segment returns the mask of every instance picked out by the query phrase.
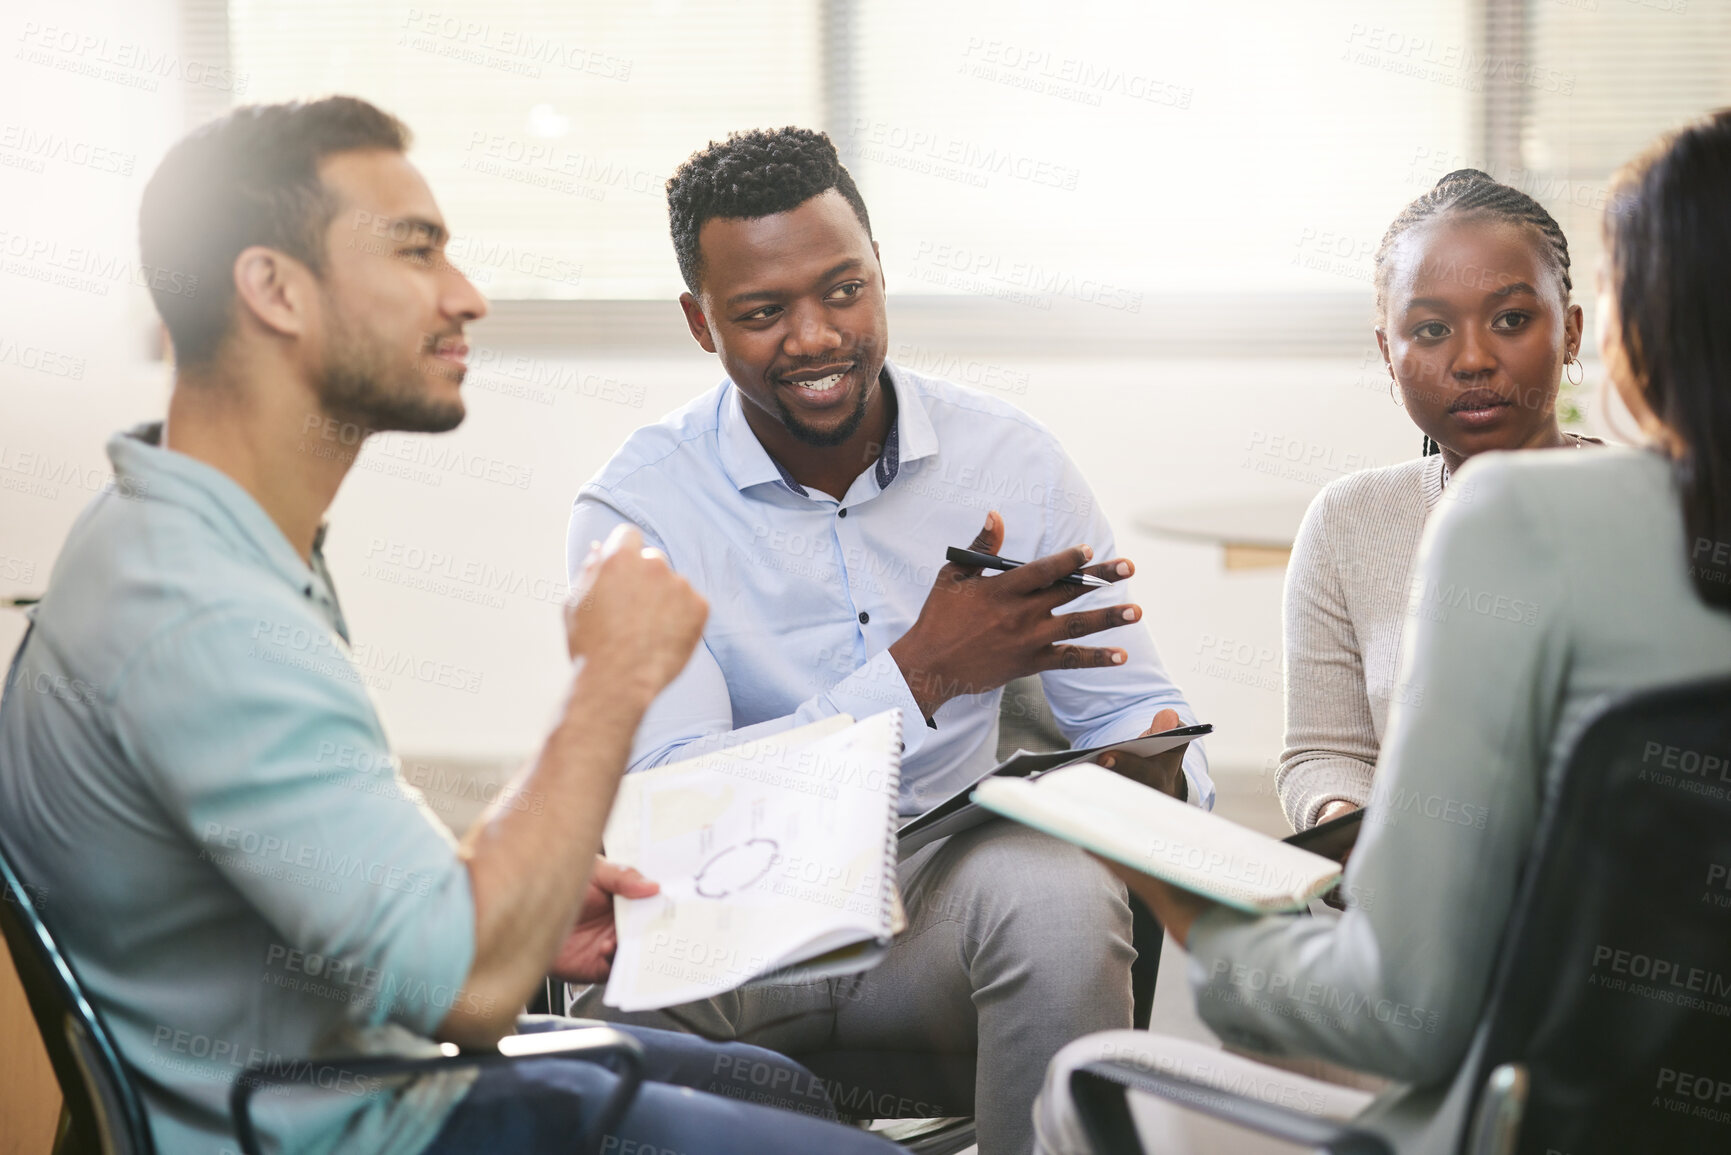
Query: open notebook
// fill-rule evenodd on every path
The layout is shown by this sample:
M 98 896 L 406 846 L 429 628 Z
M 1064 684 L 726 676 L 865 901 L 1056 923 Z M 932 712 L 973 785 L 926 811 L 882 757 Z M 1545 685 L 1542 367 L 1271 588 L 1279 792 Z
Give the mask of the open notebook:
M 1090 762 L 1051 771 L 1034 780 L 993 777 L 982 781 L 972 795 L 977 804 L 1174 885 L 1252 914 L 1297 910 L 1335 885 L 1343 871 L 1338 863 L 1194 807 Z
M 895 829 L 901 746 L 901 712 L 892 710 L 857 723 L 843 715 L 682 762 L 629 774 L 622 782 L 603 837 L 606 854 L 660 883 L 660 894 L 641 900 L 614 899 L 619 945 L 603 1001 L 624 1011 L 662 1008 L 715 995 L 764 977 L 788 981 L 861 971 L 877 964 L 906 922 L 896 883 Z

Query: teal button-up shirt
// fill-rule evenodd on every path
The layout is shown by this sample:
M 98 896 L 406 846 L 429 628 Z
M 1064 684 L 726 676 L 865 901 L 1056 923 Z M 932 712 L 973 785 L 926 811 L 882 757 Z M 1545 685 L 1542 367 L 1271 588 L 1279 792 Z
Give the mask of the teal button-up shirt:
M 250 495 L 217 469 L 156 445 L 160 429 L 147 426 L 108 443 L 117 482 L 84 512 L 69 536 L 0 700 L 0 836 L 143 1089 L 158 1150 L 177 1153 L 233 1151 L 226 1098 L 236 1073 L 255 1060 L 304 1075 L 306 1091 L 259 1099 L 255 1116 L 284 1149 L 417 1153 L 431 1140 L 468 1083 L 448 1076 L 389 1090 L 303 1062 L 311 1056 L 432 1050 L 428 1037 L 460 998 L 474 950 L 471 886 L 451 835 L 400 777 L 317 549 L 309 567 Z

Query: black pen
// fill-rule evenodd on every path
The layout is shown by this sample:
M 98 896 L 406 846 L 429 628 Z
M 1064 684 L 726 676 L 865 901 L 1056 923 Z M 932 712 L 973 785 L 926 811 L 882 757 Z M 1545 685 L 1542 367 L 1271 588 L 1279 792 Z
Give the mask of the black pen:
M 994 555 L 956 547 L 949 547 L 946 552 L 947 560 L 953 563 L 978 568 L 1007 571 L 1027 564 Z M 1097 588 L 1109 586 L 1113 583 L 1096 576 L 1076 571 L 1058 578 L 1054 584 L 1069 584 Z

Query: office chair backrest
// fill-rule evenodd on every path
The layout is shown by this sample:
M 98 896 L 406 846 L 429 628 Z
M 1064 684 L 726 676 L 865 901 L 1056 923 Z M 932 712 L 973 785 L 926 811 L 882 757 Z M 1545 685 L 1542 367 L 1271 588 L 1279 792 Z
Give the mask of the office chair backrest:
M 1526 1100 L 1517 1148 L 1521 1155 L 1591 1155 L 1634 1152 L 1731 1152 L 1731 678 L 1633 695 L 1610 706 L 1582 734 L 1543 820 L 1492 987 L 1487 1045 L 1476 1085 L 1502 1063 L 1526 1066 Z
M 143 1105 L 107 1030 L 84 995 L 69 961 L 59 951 L 31 896 L 18 877 L 0 839 L 0 926 L 64 1097 L 61 1140 L 55 1146 L 55 1155 L 155 1155 Z

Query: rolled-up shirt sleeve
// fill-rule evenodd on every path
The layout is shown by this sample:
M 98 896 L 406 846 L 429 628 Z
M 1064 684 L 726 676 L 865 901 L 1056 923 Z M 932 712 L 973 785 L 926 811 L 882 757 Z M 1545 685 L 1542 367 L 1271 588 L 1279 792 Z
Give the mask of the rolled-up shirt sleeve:
M 116 734 L 198 854 L 236 888 L 282 938 L 260 961 L 266 978 L 315 974 L 345 995 L 348 1017 L 360 1028 L 392 1022 L 431 1035 L 459 999 L 474 953 L 474 905 L 468 875 L 451 834 L 401 778 L 358 671 L 342 641 L 312 612 L 279 603 L 207 609 L 160 632 L 133 658 L 112 690 Z
M 1566 584 L 1553 559 L 1563 554 L 1542 520 L 1527 513 L 1518 489 L 1492 455 L 1463 469 L 1455 484 L 1471 481 L 1472 503 L 1446 502 L 1426 530 L 1411 584 L 1399 684 L 1422 692 L 1396 696 L 1360 838 L 1344 879 L 1351 907 L 1339 920 L 1293 917 L 1253 918 L 1218 908 L 1197 919 L 1190 935 L 1191 977 L 1202 1019 L 1229 1043 L 1277 1053 L 1308 1054 L 1413 1083 L 1434 1083 L 1454 1074 L 1480 1018 L 1494 960 L 1534 831 L 1568 662 Z

